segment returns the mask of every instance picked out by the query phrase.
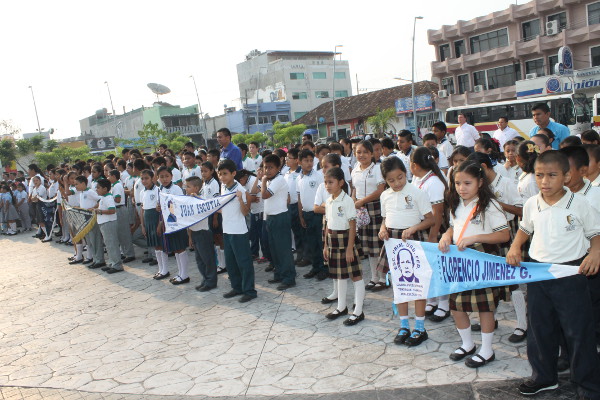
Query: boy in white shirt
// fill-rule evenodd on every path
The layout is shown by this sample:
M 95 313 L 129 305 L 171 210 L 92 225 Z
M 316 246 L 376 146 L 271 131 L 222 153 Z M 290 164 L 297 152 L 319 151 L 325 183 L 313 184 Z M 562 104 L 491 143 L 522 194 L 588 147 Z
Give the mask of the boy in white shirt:
M 289 170 L 283 175 L 288 187 L 289 198 L 288 207 L 296 251 L 296 259 L 295 264 L 299 266 L 306 266 L 310 264 L 306 256 L 304 242 L 306 234 L 305 229 L 300 222 L 301 218 L 298 209 L 298 203 L 297 184 L 303 170 L 299 165 L 299 153 L 298 149 L 293 148 L 288 151 L 286 158 L 286 163 Z
M 116 214 L 118 226 L 117 235 L 122 253 L 125 257 L 122 262 L 127 263 L 135 260 L 135 256 L 130 228 L 128 211 L 127 211 L 124 188 L 120 179 L 120 172 L 117 170 L 111 170 L 108 175 L 108 179 L 111 184 L 111 188 L 110 192 L 113 197 L 116 209 Z
M 183 189 L 185 189 L 185 183 L 187 179 L 193 176 L 201 177 L 201 168 L 197 166 L 194 153 L 186 152 L 183 156 L 183 161 L 184 167 L 181 173 L 182 177 L 181 177 L 183 184 Z
M 107 252 L 110 263 L 110 266 L 105 266 L 101 269 L 110 274 L 124 271 L 121 260 L 118 231 L 117 214 L 116 208 L 113 196 L 110 192 L 111 184 L 108 180 L 98 180 L 96 187 L 96 192 L 100 198 L 94 211 L 97 215 L 97 224 L 99 228 L 106 247 Z M 97 264 L 89 268 L 98 268 L 101 267 Z
M 226 293 L 222 297 L 229 298 L 242 295 L 238 302 L 244 303 L 254 299 L 257 295 L 254 284 L 255 280 L 254 269 L 251 255 L 247 224 L 245 218 L 250 210 L 250 199 L 249 195 L 243 186 L 235 180 L 236 170 L 235 163 L 231 160 L 226 159 L 220 161 L 217 168 L 219 179 L 221 183 L 221 195 L 236 193 L 236 198 L 227 203 L 221 210 L 222 215 L 223 235 L 225 247 L 225 255 L 228 273 L 232 288 L 230 292 Z
M 104 258 L 104 248 L 101 233 L 97 222 L 90 231 L 85 235 L 85 239 L 87 246 L 87 256 L 83 263 L 84 264 L 92 263 L 87 268 L 100 268 L 106 266 Z M 81 208 L 93 211 L 101 197 L 95 192 L 89 189 L 87 185 L 88 179 L 84 176 L 78 176 L 76 179 L 76 188 L 79 193 L 80 198 L 79 203 Z

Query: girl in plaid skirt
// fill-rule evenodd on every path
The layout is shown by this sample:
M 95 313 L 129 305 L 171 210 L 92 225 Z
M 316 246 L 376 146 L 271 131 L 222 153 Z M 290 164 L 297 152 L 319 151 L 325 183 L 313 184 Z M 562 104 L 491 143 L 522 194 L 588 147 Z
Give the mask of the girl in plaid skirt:
M 365 288 L 362 278 L 358 252 L 355 246 L 356 228 L 356 210 L 352 199 L 343 189 L 346 185 L 343 169 L 337 167 L 330 168 L 325 177 L 325 186 L 330 196 L 325 203 L 325 211 L 327 235 L 323 251 L 324 258 L 328 263 L 330 277 L 337 280 L 338 294 L 338 304 L 336 309 L 331 313 L 327 315 L 328 319 L 333 320 L 348 313 L 346 298 L 348 277 L 354 282 L 355 296 L 355 306 L 353 314 L 343 324 L 349 326 L 355 325 L 364 319 L 363 306 L 365 294 Z
M 381 163 L 381 172 L 389 188 L 382 193 L 381 198 L 383 222 L 379 234 L 379 238 L 384 241 L 390 238 L 399 238 L 403 240 L 412 239 L 415 234 L 432 226 L 434 222 L 431 206 L 427 195 L 411 184 L 407 182 L 406 169 L 403 162 L 397 157 L 388 157 Z M 400 317 L 400 329 L 394 341 L 397 344 L 405 344 L 409 346 L 417 346 L 427 339 L 428 335 L 424 325 L 426 300 L 416 300 L 415 305 L 416 325 L 411 335 L 408 314 L 408 303 L 402 303 L 398 305 L 398 309 Z M 385 247 L 382 247 L 380 262 L 386 264 L 387 258 Z
M 380 196 L 384 189 L 385 185 L 380 168 L 375 162 L 373 145 L 368 141 L 361 141 L 356 148 L 356 155 L 358 162 L 356 166 L 352 171 L 352 182 L 353 186 L 352 195 L 356 209 L 360 212 L 368 212 L 370 223 L 358 228 L 358 233 L 362 250 L 365 256 L 367 256 L 371 271 L 371 281 L 367 284 L 366 289 L 376 291 L 382 290 L 386 288 L 385 278 L 385 274 L 377 271 L 378 259 L 383 243 L 378 236 L 382 221 L 381 210 Z
M 449 244 L 456 244 L 460 250 L 480 244 L 484 246 L 501 244 L 509 240 L 510 234 L 505 214 L 496 200 L 484 171 L 480 164 L 470 161 L 466 161 L 456 168 L 450 178 L 449 190 L 446 199 L 450 212 L 450 226 L 439 242 L 439 249 L 443 252 L 449 252 Z M 510 293 L 507 287 L 496 287 L 455 293 L 450 296 L 450 306 L 457 328 L 462 340 L 462 345 L 449 356 L 454 361 L 461 360 L 469 355 L 475 354 L 464 362 L 468 367 L 475 368 L 483 366 L 495 359 L 492 345 L 494 330 L 494 312 L 500 300 L 510 300 Z M 482 344 L 477 355 L 471 332 L 471 326 L 467 312 L 478 312 L 481 322 Z

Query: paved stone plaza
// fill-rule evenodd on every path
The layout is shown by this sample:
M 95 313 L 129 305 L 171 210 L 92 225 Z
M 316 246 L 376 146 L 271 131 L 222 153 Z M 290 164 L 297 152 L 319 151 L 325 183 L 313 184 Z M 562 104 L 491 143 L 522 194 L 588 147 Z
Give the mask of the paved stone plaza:
M 244 304 L 221 297 L 230 287 L 225 275 L 221 275 L 218 289 L 208 293 L 195 292 L 199 276 L 192 253 L 191 284 L 176 286 L 151 279 L 156 269 L 138 261 L 126 266 L 126 272 L 111 275 L 79 265 L 69 266 L 66 261 L 72 250 L 62 245 L 44 244 L 26 234 L 11 238 L 0 238 L 0 269 L 4 278 L 0 281 L 0 399 L 37 398 L 124 398 L 128 399 L 190 396 L 315 399 L 353 398 L 517 398 L 513 380 L 530 375 L 525 346 L 512 344 L 507 341 L 515 326 L 512 304 L 502 304 L 498 314 L 500 325 L 495 338 L 496 361 L 477 371 L 449 359 L 448 354 L 461 344 L 450 318 L 442 324 L 427 323 L 430 339 L 415 349 L 392 344 L 399 322 L 391 314 L 392 291 L 368 293 L 365 303 L 366 320 L 353 327 L 344 326 L 341 320 L 329 321 L 323 316 L 335 306 L 323 306 L 319 300 L 331 291 L 331 281 L 304 280 L 300 275 L 308 271 L 298 267 L 297 287 L 281 293 L 266 282 L 269 276 L 264 270 L 265 264 L 256 266 L 258 299 Z M 170 271 L 176 271 L 175 258 L 170 258 Z

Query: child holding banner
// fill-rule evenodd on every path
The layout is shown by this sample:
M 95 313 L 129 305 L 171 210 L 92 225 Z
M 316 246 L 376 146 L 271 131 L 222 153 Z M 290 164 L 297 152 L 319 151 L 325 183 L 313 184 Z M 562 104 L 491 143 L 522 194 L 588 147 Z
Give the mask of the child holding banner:
M 381 195 L 381 213 L 383 220 L 379 233 L 379 238 L 384 241 L 390 238 L 406 240 L 411 239 L 422 240 L 422 231 L 431 227 L 435 223 L 430 202 L 427 194 L 411 184 L 407 182 L 406 167 L 399 157 L 388 157 L 381 164 L 381 173 L 388 187 Z M 394 340 L 395 344 L 405 344 L 409 346 L 417 346 L 429 338 L 424 324 L 426 300 L 416 300 L 415 305 L 416 325 L 411 334 L 408 313 L 408 303 L 397 304 L 400 317 L 400 328 Z M 385 273 L 390 270 L 385 247 L 382 248 L 377 269 Z M 428 148 L 422 148 L 425 152 L 429 152 Z
M 217 273 L 219 274 L 227 271 L 224 250 L 222 223 L 222 217 L 221 213 L 214 213 L 212 216 L 208 217 L 209 223 L 209 228 L 213 234 L 214 250 L 216 254 L 217 262 Z M 208 199 L 220 196 L 220 183 L 217 175 L 216 168 L 212 163 L 207 161 L 202 164 L 200 168 L 203 182 L 202 189 L 199 195 L 204 199 Z
M 154 248 L 159 271 L 152 277 L 157 280 L 161 280 L 171 276 L 167 266 L 168 260 L 168 254 L 163 251 L 163 243 L 162 232 L 158 231 L 159 219 L 159 213 L 157 209 L 159 198 L 159 189 L 154 183 L 154 174 L 152 170 L 146 169 L 141 172 L 139 180 L 142 184 L 144 188 L 140 193 L 140 197 L 136 197 L 136 201 L 141 201 L 141 229 L 142 233 L 146 238 L 148 248 Z
M 466 160 L 454 170 L 451 176 L 446 202 L 450 210 L 450 226 L 439 242 L 439 249 L 443 252 L 448 252 L 450 243 L 457 245 L 460 251 L 478 244 L 487 247 L 507 242 L 510 236 L 506 217 L 500 206 L 495 200 L 487 178 L 480 164 Z M 472 368 L 481 367 L 494 360 L 495 356 L 492 346 L 494 331 L 494 313 L 500 300 L 510 300 L 510 292 L 507 287 L 496 287 L 492 288 L 478 289 L 450 294 L 450 305 L 457 329 L 463 344 L 450 355 L 450 360 L 459 361 L 469 355 L 474 355 L 465 361 L 465 365 Z M 482 342 L 479 352 L 475 354 L 476 347 L 473 341 L 468 312 L 478 312 L 481 320 Z
M 527 352 L 533 375 L 518 387 L 524 396 L 558 388 L 557 365 L 559 343 L 562 329 L 570 354 L 571 379 L 577 386 L 578 394 L 583 398 L 600 399 L 600 367 L 595 340 L 590 291 L 586 277 L 597 275 L 600 263 L 600 217 L 583 197 L 564 187 L 570 179 L 568 157 L 556 151 L 548 151 L 539 156 L 535 164 L 535 180 L 542 190 L 526 202 L 523 211 L 523 218 L 517 235 L 506 258 L 507 263 L 519 266 L 522 259 L 521 248 L 531 236 L 531 243 L 529 251 L 532 261 L 544 263 L 580 266 L 578 274 L 558 279 L 545 280 L 528 284 L 528 306 L 529 328 Z

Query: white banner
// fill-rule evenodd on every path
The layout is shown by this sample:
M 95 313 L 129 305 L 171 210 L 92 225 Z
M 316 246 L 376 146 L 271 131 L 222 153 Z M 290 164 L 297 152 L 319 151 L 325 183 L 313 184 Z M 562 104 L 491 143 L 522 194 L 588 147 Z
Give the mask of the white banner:
M 160 193 L 160 202 L 161 210 L 165 227 L 165 233 L 169 234 L 189 227 L 205 219 L 219 210 L 236 197 L 236 192 L 209 199 L 204 199 L 197 197 L 168 194 Z

